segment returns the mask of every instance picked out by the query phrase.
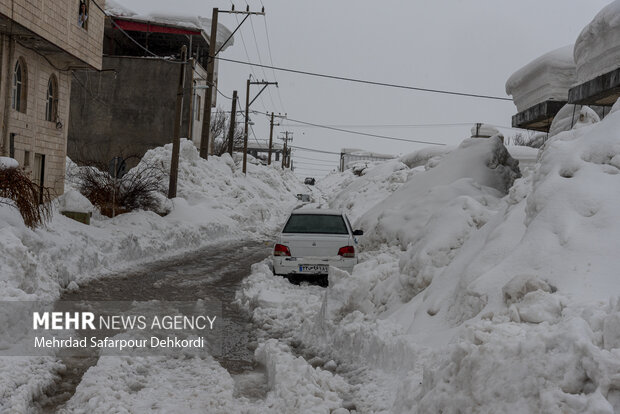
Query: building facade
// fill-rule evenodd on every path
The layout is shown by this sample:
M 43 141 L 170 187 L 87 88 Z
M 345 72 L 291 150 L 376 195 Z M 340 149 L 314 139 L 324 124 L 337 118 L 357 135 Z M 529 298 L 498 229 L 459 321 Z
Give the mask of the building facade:
M 2 155 L 14 157 L 29 173 L 37 183 L 52 190 L 54 197 L 64 192 L 64 180 L 72 71 L 77 69 L 92 70 L 101 69 L 104 14 L 92 1 L 80 0 L 0 0 L 0 111 L 2 142 Z M 87 21 L 81 24 L 78 19 L 80 7 L 86 8 Z
M 172 142 L 176 116 L 176 104 L 180 73 L 184 70 L 184 92 L 181 116 L 180 136 L 191 140 L 200 148 L 207 89 L 206 82 L 207 74 L 206 70 L 209 45 L 210 20 L 198 17 L 172 18 L 164 16 L 138 16 L 127 10 L 110 9 L 105 20 L 103 42 L 103 71 L 96 74 L 86 71 L 77 71 L 73 79 L 68 142 L 68 156 L 79 164 L 106 166 L 113 157 L 125 157 L 129 169 L 137 164 L 146 151 Z M 221 44 L 232 35 L 224 26 L 218 25 L 219 46 L 223 51 L 232 43 L 232 39 L 225 45 Z M 187 61 L 181 62 L 181 49 L 185 45 L 187 52 Z M 217 91 L 213 90 L 212 107 L 216 104 Z M 217 87 L 217 68 L 216 64 L 214 82 Z

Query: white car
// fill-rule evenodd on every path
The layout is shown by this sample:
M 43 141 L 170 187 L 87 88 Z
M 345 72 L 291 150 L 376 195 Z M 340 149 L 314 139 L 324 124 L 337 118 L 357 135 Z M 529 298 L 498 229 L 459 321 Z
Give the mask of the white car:
M 358 261 L 357 254 L 357 241 L 356 237 L 364 233 L 360 230 L 353 230 L 347 217 L 343 212 L 336 210 L 314 209 L 299 209 L 292 212 L 276 241 L 273 253 L 273 260 L 274 274 L 286 276 L 305 276 L 311 279 L 327 275 L 329 266 L 333 266 L 341 269 L 350 272 Z

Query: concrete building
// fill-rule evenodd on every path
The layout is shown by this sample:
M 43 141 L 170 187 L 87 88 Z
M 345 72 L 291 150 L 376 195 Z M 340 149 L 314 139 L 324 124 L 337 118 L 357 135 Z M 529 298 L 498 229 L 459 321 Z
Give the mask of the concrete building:
M 269 145 L 267 140 L 254 140 L 250 141 L 249 139 L 248 146 L 248 153 L 257 159 L 262 163 L 266 165 L 269 152 Z M 280 156 L 283 151 L 283 144 L 273 142 L 272 145 L 272 163 L 280 161 Z M 243 148 L 239 148 L 238 150 L 243 150 Z M 286 152 L 290 152 L 290 150 Z
M 135 165 L 147 150 L 172 142 L 175 117 L 175 108 L 180 71 L 185 68 L 185 93 L 183 103 L 181 136 L 190 139 L 199 147 L 201 139 L 206 88 L 206 71 L 211 20 L 198 17 L 170 18 L 163 16 L 138 16 L 126 11 L 109 10 L 106 18 L 103 45 L 103 71 L 99 73 L 77 72 L 73 82 L 69 131 L 68 156 L 79 163 L 96 163 L 104 166 L 113 158 L 118 156 L 129 157 L 128 167 Z M 218 25 L 218 49 L 231 33 L 224 26 Z M 180 65 L 180 51 L 183 44 L 188 48 L 188 63 Z M 214 90 L 213 103 L 215 108 L 217 94 Z M 222 49 L 232 44 L 232 38 Z M 216 64 L 215 84 L 217 85 L 217 68 Z M 153 55 L 170 58 L 157 58 Z
M 104 13 L 86 0 L 85 5 L 88 17 L 84 25 L 78 22 L 80 0 L 56 0 L 43 2 L 32 0 L 0 0 L 0 74 L 0 110 L 2 122 L 2 155 L 13 157 L 30 172 L 31 176 L 36 182 L 52 189 L 54 196 L 64 193 L 64 179 L 71 86 L 71 74 L 73 70 L 101 70 Z

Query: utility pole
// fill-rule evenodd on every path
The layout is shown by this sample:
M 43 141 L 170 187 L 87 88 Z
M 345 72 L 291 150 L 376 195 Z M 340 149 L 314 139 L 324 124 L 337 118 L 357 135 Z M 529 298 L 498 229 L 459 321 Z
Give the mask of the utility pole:
M 278 85 L 277 82 L 256 81 L 252 82 L 250 78 L 248 78 L 246 86 L 246 97 L 245 116 L 244 139 L 243 166 L 242 170 L 244 174 L 246 174 L 247 168 L 247 158 L 248 136 L 248 127 L 250 108 L 251 105 L 269 85 Z M 263 85 L 263 87 L 250 102 L 250 89 L 251 85 Z
M 232 105 L 230 121 L 228 141 L 228 151 L 231 156 L 233 155 L 234 137 L 236 129 L 236 118 L 237 96 L 237 90 L 233 90 Z
M 210 129 L 211 121 L 211 112 L 213 92 L 214 65 L 216 50 L 216 42 L 219 8 L 213 8 L 211 27 L 211 35 L 209 39 L 209 53 L 207 65 L 207 77 L 206 81 L 208 90 L 207 88 L 205 103 L 203 111 L 203 127 L 201 133 L 200 156 L 202 158 L 207 159 L 211 148 L 211 133 Z
M 272 111 L 271 115 L 270 124 L 270 135 L 269 140 L 268 159 L 268 165 L 271 165 L 272 148 L 273 140 L 273 136 L 274 118 L 274 114 Z
M 203 111 L 203 125 L 201 135 L 200 156 L 206 160 L 212 148 L 210 125 L 211 127 L 211 108 L 213 103 L 214 87 L 214 67 L 215 59 L 218 54 L 224 47 L 250 15 L 265 15 L 264 6 L 260 12 L 250 12 L 248 5 L 246 11 L 234 11 L 234 4 L 231 11 L 220 10 L 217 8 L 213 8 L 211 24 L 211 34 L 209 40 L 209 52 L 207 66 L 207 88 L 205 103 Z M 245 14 L 246 16 L 237 27 L 216 51 L 218 16 L 219 13 L 236 14 Z
M 170 172 L 168 199 L 176 198 L 177 192 L 178 170 L 180 146 L 180 133 L 182 117 L 182 110 L 184 94 L 184 89 L 187 53 L 187 48 L 184 44 L 181 49 L 181 60 L 180 71 L 176 102 L 176 111 L 173 137 L 172 154 Z
M 288 148 L 288 142 L 293 140 L 292 134 L 294 133 L 287 131 L 285 131 L 285 136 L 284 138 L 280 137 L 279 139 L 283 140 L 284 142 L 283 150 L 282 155 L 282 163 L 281 167 L 283 168 L 290 167 L 290 154 L 289 156 L 290 151 Z M 288 137 L 290 133 L 291 137 Z
M 280 123 L 275 124 L 274 121 L 274 114 L 273 112 L 271 113 L 270 130 L 269 148 L 268 157 L 268 165 L 271 165 L 271 159 L 273 148 L 273 127 L 276 126 L 280 126 Z M 283 116 L 279 114 L 277 117 L 282 119 L 286 117 L 286 114 Z

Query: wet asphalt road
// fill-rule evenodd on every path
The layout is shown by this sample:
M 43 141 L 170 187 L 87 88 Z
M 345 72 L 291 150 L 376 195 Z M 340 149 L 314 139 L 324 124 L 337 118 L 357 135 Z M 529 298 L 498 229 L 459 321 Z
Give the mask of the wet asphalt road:
M 253 356 L 255 344 L 254 330 L 249 317 L 234 304 L 235 292 L 243 279 L 250 274 L 251 265 L 261 261 L 270 254 L 271 246 L 269 242 L 249 241 L 251 242 L 223 244 L 179 257 L 143 266 L 138 271 L 125 273 L 92 281 L 81 285 L 78 291 L 65 293 L 61 296 L 60 301 L 147 301 L 151 300 L 178 301 L 214 300 L 222 303 L 222 325 L 224 332 L 221 355 L 214 355 L 215 359 L 234 376 L 259 378 L 262 370 L 255 362 Z M 56 413 L 73 394 L 82 377 L 88 368 L 96 364 L 98 357 L 94 355 L 90 357 L 67 357 L 61 361 L 68 367 L 53 389 L 35 403 L 41 413 Z M 254 384 L 245 392 L 239 389 L 239 394 L 260 397 L 261 389 Z

